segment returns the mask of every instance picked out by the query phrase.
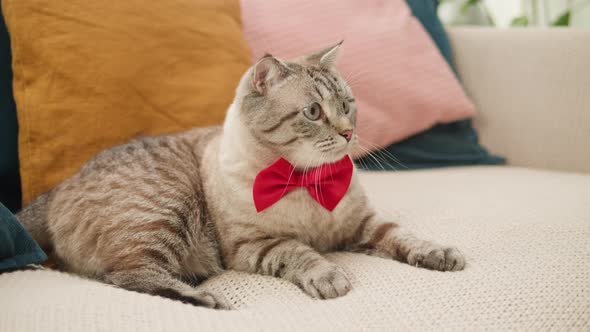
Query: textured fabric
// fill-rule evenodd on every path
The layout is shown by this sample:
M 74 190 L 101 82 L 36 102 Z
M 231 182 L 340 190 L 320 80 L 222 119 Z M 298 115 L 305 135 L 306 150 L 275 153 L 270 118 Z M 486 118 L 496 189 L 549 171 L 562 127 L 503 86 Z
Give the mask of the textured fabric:
M 466 165 L 499 164 L 506 162 L 504 158 L 489 154 L 487 150 L 479 144 L 477 133 L 472 125 L 472 120 L 468 119 L 446 124 L 439 124 L 430 129 L 399 142 L 392 144 L 381 150 L 375 152 L 372 157 L 368 156 L 359 160 L 356 164 L 363 168 L 373 170 L 414 169 Z M 451 67 L 454 67 L 452 60 L 452 51 L 444 28 L 437 15 L 438 0 L 408 0 L 407 2 L 411 9 L 414 16 L 419 20 L 435 43 L 439 50 Z
M 484 144 L 494 151 L 506 156 L 510 164 L 580 172 L 590 172 L 590 30 L 570 29 L 517 29 L 503 30 L 483 28 L 476 29 L 454 28 L 449 31 L 458 71 L 468 92 L 478 107 L 479 113 L 474 123 Z
M 17 268 L 30 264 L 39 263 L 47 259 L 44 253 L 22 226 L 13 214 L 5 207 L 0 202 L 0 271 Z
M 259 212 L 269 207 L 278 201 L 286 194 L 292 190 L 299 187 L 306 187 L 310 195 L 322 206 L 331 212 L 334 209 L 345 195 L 350 185 L 353 173 L 353 165 L 349 156 L 347 156 L 336 162 L 322 165 L 305 172 L 296 171 L 293 165 L 283 158 L 280 158 L 271 165 L 258 173 L 254 181 L 253 188 L 253 197 L 256 209 Z
M 450 273 L 418 269 L 398 262 L 355 254 L 332 254 L 329 258 L 344 267 L 353 284 L 353 290 L 342 298 L 324 301 L 311 299 L 290 283 L 270 277 L 229 272 L 208 282 L 209 287 L 221 290 L 238 311 L 218 312 L 191 306 L 156 297 L 122 290 L 55 272 L 18 272 L 0 275 L 0 331 L 210 331 L 381 331 L 404 330 L 427 331 L 452 330 L 565 330 L 586 331 L 590 329 L 590 259 L 590 176 L 512 168 L 500 166 L 446 169 L 406 172 L 361 174 L 361 179 L 381 213 L 427 237 L 458 246 L 466 255 L 467 265 L 464 271 Z
M 24 203 L 76 172 L 80 165 L 97 152 L 142 134 L 156 134 L 221 123 L 232 99 L 239 79 L 250 64 L 249 51 L 242 35 L 238 0 L 169 0 L 146 3 L 138 0 L 118 2 L 75 0 L 3 0 L 2 4 L 12 43 L 15 95 L 19 125 L 19 150 Z
M 474 115 L 474 107 L 464 93 L 453 72 L 420 24 L 412 15 L 404 0 L 362 2 L 354 0 L 326 0 L 319 2 L 305 2 L 294 0 L 267 1 L 263 0 L 241 0 L 245 35 L 252 50 L 253 59 L 258 59 L 268 52 L 280 58 L 288 58 L 315 51 L 344 39 L 343 49 L 337 61 L 337 67 L 352 86 L 359 111 L 357 127 L 361 145 L 370 150 L 398 141 L 426 129 L 439 122 L 449 122 Z
M 20 184 L 17 145 L 18 140 L 17 136 L 18 124 L 17 126 L 16 110 L 12 90 L 12 78 L 11 57 L 9 37 L 7 32 L 2 13 L 2 7 L 0 2 L 0 201 L 11 210 L 14 211 L 20 207 Z

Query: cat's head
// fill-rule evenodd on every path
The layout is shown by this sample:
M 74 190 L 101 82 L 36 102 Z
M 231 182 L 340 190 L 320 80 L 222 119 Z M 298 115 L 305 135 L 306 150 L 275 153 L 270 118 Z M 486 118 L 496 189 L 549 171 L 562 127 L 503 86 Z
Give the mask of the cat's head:
M 291 60 L 283 60 L 267 55 L 260 59 L 245 75 L 238 89 L 238 96 L 241 96 L 240 109 L 240 117 L 257 142 L 275 151 L 298 167 L 312 167 L 322 163 L 333 162 L 345 156 L 357 141 L 355 126 L 357 111 L 351 89 L 335 68 L 335 62 L 341 43 L 324 49 L 318 52 Z

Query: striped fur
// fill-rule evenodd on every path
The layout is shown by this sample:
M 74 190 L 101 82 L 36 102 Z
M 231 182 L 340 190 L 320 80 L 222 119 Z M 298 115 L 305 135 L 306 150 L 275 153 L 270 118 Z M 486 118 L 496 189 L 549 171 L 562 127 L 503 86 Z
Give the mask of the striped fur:
M 61 268 L 127 289 L 170 298 L 189 304 L 223 309 L 229 306 L 221 295 L 191 286 L 191 281 L 199 281 L 231 269 L 280 277 L 291 281 L 315 298 L 331 298 L 344 295 L 352 288 L 342 269 L 322 256 L 326 251 L 345 250 L 395 259 L 414 265 L 441 270 L 461 270 L 465 261 L 457 250 L 418 239 L 396 224 L 380 220 L 371 208 L 355 175 L 346 195 L 333 212 L 329 212 L 316 203 L 304 190 L 294 190 L 277 203 L 259 214 L 255 212 L 250 191 L 256 174 L 279 157 L 286 158 L 299 169 L 307 169 L 342 158 L 356 142 L 356 137 L 349 141 L 339 134 L 347 130 L 354 130 L 356 111 L 351 90 L 333 67 L 339 45 L 287 63 L 267 55 L 245 74 L 237 90 L 236 98 L 229 109 L 223 128 L 194 129 L 183 133 L 138 139 L 98 154 L 76 174 L 42 196 L 18 214 L 18 218 L 45 248 L 52 251 Z M 303 110 L 313 103 L 321 104 L 322 114 L 317 120 L 307 119 Z

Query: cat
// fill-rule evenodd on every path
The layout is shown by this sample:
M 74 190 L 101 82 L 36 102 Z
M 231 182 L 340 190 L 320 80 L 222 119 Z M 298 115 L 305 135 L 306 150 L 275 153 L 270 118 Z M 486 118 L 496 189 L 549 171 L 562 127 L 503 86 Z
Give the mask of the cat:
M 342 250 L 388 258 L 435 270 L 455 271 L 464 269 L 465 259 L 458 249 L 419 239 L 396 223 L 381 218 L 370 205 L 353 169 L 348 188 L 332 211 L 324 207 L 303 188 L 294 188 L 260 212 L 254 207 L 253 186 L 258 174 L 281 158 L 294 166 L 290 173 L 306 174 L 310 170 L 345 159 L 358 140 L 355 130 L 357 109 L 351 89 L 335 68 L 335 61 L 341 47 L 341 43 L 311 54 L 287 61 L 268 55 L 261 58 L 242 76 L 222 127 L 198 128 L 176 134 L 140 138 L 99 153 L 74 175 L 39 197 L 16 216 L 44 249 L 51 250 L 64 270 L 130 290 L 162 296 L 194 305 L 215 308 L 230 308 L 222 294 L 192 286 L 192 282 L 201 281 L 229 269 L 278 277 L 292 282 L 313 298 L 326 299 L 342 296 L 351 290 L 351 283 L 342 268 L 322 256 L 326 252 Z

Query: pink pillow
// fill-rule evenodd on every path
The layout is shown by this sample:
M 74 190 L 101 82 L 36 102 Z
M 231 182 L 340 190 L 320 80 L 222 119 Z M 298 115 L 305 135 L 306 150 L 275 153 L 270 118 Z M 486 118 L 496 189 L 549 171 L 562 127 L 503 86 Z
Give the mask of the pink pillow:
M 373 0 L 331 0 L 311 1 L 289 0 L 241 0 L 244 31 L 255 61 L 268 52 L 280 58 L 291 58 L 332 45 L 343 39 L 344 43 L 336 65 L 352 88 L 358 108 L 358 132 L 361 146 L 370 151 L 385 146 L 429 128 L 439 122 L 450 122 L 475 115 L 474 106 L 467 97 L 452 71 L 421 24 L 415 19 L 404 0 L 377 1 Z

